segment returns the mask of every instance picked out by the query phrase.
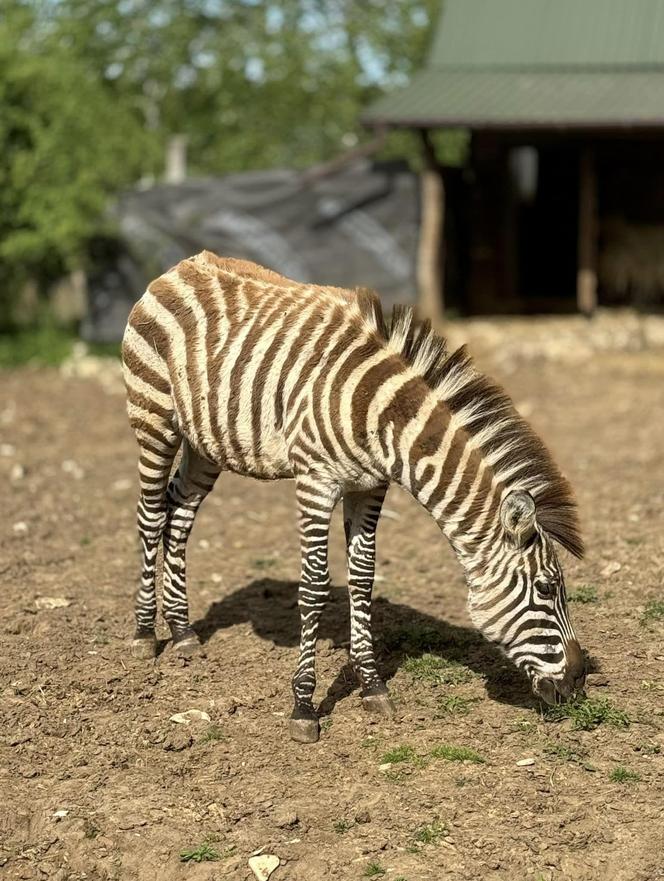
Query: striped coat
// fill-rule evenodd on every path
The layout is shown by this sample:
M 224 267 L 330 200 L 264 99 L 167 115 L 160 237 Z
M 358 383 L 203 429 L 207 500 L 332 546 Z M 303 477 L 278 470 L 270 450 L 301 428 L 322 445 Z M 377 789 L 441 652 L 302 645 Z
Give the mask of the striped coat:
M 467 576 L 471 614 L 487 637 L 497 642 L 529 676 L 535 691 L 549 701 L 568 696 L 582 686 L 583 660 L 567 616 L 563 578 L 552 540 L 580 555 L 582 549 L 571 491 L 543 445 L 517 413 L 503 391 L 476 371 L 464 349 L 449 354 L 443 341 L 425 325 L 417 325 L 409 309 L 397 309 L 388 333 L 376 294 L 296 283 L 257 265 L 204 252 L 181 263 L 153 283 L 131 312 L 122 347 L 129 416 L 140 447 L 138 521 L 143 557 L 141 586 L 137 599 L 134 653 L 152 657 L 155 649 L 155 562 L 160 541 L 164 546 L 163 611 L 179 651 L 194 651 L 198 640 L 188 621 L 184 551 L 197 509 L 222 471 L 228 470 L 262 479 L 295 478 L 302 549 L 300 658 L 293 682 L 295 705 L 290 730 L 296 740 L 311 741 L 319 735 L 313 704 L 315 645 L 318 623 L 329 589 L 327 543 L 330 518 L 336 503 L 343 497 L 348 556 L 351 615 L 351 657 L 367 708 L 388 714 L 392 708 L 373 656 L 370 616 L 377 522 L 388 483 L 397 481 L 427 508 L 454 546 Z M 173 478 L 170 472 L 179 447 L 183 455 Z

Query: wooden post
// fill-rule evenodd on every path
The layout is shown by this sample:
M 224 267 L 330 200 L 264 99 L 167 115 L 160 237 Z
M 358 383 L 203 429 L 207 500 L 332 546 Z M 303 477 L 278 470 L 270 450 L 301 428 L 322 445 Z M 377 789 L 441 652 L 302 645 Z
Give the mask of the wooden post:
M 418 301 L 418 310 L 420 317 L 430 319 L 434 326 L 442 322 L 444 314 L 444 219 L 445 199 L 443 175 L 427 130 L 421 130 L 424 159 L 424 166 L 421 176 L 421 214 L 417 261 Z
M 579 311 L 588 316 L 593 314 L 597 306 L 597 239 L 598 235 L 597 204 L 597 185 L 594 150 L 592 146 L 587 145 L 582 147 L 579 165 L 579 209 L 578 234 L 577 304 Z

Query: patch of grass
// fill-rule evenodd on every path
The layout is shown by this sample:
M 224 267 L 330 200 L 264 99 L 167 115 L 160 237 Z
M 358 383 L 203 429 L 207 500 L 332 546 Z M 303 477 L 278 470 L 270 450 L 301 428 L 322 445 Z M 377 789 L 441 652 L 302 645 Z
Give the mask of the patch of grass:
M 532 720 L 526 717 L 520 717 L 511 723 L 513 733 L 514 732 L 519 732 L 530 733 L 535 729 L 536 725 Z
M 365 869 L 364 876 L 368 878 L 379 877 L 385 875 L 386 871 L 379 863 L 375 862 L 370 862 Z
M 645 755 L 659 755 L 661 752 L 661 747 L 659 744 L 649 743 L 644 744 L 639 744 L 634 747 L 634 751 L 642 753 Z
M 366 749 L 371 749 L 375 750 L 378 746 L 378 738 L 370 736 L 362 740 L 360 744 L 361 748 Z
M 439 715 L 468 715 L 473 704 L 479 702 L 480 698 L 468 698 L 456 695 L 451 695 L 439 701 L 436 717 Z
M 586 604 L 595 603 L 599 601 L 598 593 L 596 588 L 592 586 L 580 586 L 576 592 L 567 595 L 568 602 L 574 602 L 582 604 Z
M 475 751 L 469 748 L 442 744 L 433 748 L 430 752 L 431 758 L 441 758 L 450 761 L 466 761 L 479 764 L 485 762 L 485 759 Z
M 664 620 L 664 601 L 660 600 L 651 600 L 646 605 L 641 620 L 643 624 L 651 622 Z
M 257 558 L 252 561 L 252 566 L 257 569 L 262 570 L 270 569 L 276 565 L 276 559 L 272 558 Z
M 352 828 L 354 824 L 353 822 L 345 819 L 337 820 L 333 825 L 334 831 L 338 834 L 344 834 Z
M 430 824 L 421 826 L 416 832 L 413 839 L 419 844 L 425 845 L 430 844 L 437 844 L 441 839 L 449 834 L 449 830 L 445 824 L 440 822 L 436 819 Z
M 618 728 L 627 728 L 630 724 L 630 719 L 626 713 L 613 706 L 608 699 L 580 698 L 566 703 L 546 708 L 543 713 L 544 719 L 548 721 L 561 721 L 569 718 L 575 730 L 593 730 L 603 724 Z
M 381 764 L 397 764 L 407 762 L 417 763 L 422 761 L 415 751 L 413 747 L 405 745 L 396 747 L 384 753 L 381 759 Z
M 580 748 L 573 749 L 563 744 L 559 744 L 549 743 L 544 748 L 545 754 L 555 757 L 563 761 L 577 764 L 589 771 L 594 771 L 597 769 L 586 761 L 587 752 Z
M 210 843 L 206 841 L 194 847 L 184 849 L 180 851 L 179 857 L 181 862 L 192 862 L 199 863 L 209 861 L 217 861 L 221 859 L 221 855 Z
M 622 784 L 639 782 L 641 779 L 640 775 L 635 772 L 631 771 L 623 766 L 616 766 L 609 775 L 609 781 Z
M 219 726 L 212 724 L 205 730 L 199 739 L 202 742 L 222 741 L 226 740 L 226 736 L 223 731 Z
M 86 546 L 90 545 L 92 540 L 89 536 L 83 536 L 80 540 L 80 545 L 82 546 Z
M 70 331 L 64 330 L 46 323 L 42 326 L 0 335 L 0 368 L 8 368 L 17 367 L 27 364 L 33 364 L 41 366 L 56 366 L 62 363 L 71 353 L 75 338 Z
M 471 671 L 458 662 L 433 654 L 426 653 L 418 657 L 411 656 L 407 657 L 402 668 L 416 680 L 442 684 L 455 685 L 469 681 L 473 676 Z

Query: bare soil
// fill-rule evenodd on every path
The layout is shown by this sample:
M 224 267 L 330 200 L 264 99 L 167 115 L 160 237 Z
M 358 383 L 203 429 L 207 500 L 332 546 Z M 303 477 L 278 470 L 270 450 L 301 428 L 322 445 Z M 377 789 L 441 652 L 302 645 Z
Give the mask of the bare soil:
M 323 734 L 317 746 L 298 746 L 287 737 L 298 633 L 296 582 L 299 566 L 292 487 L 224 476 L 203 508 L 192 537 L 189 561 L 191 608 L 206 654 L 187 662 L 177 658 L 166 641 L 156 663 L 134 661 L 128 651 L 138 560 L 134 526 L 136 450 L 125 419 L 123 396 L 93 379 L 70 378 L 57 371 L 23 369 L 0 375 L 0 472 L 4 499 L 0 518 L 1 656 L 0 879 L 164 881 L 253 878 L 247 859 L 259 848 L 282 859 L 272 881 L 379 878 L 416 880 L 651 881 L 664 878 L 664 634 L 662 622 L 642 620 L 647 602 L 664 599 L 664 354 L 650 352 L 596 355 L 580 365 L 532 361 L 502 377 L 516 401 L 550 445 L 578 491 L 589 551 L 585 561 L 565 560 L 569 593 L 593 587 L 598 600 L 570 607 L 578 636 L 594 660 L 589 697 L 606 698 L 631 718 L 630 727 L 575 731 L 570 721 L 546 721 L 522 678 L 469 627 L 462 573 L 432 520 L 402 491 L 390 489 L 380 530 L 375 629 L 381 662 L 399 706 L 394 723 L 365 715 L 347 663 L 348 630 L 341 521 L 336 518 L 332 551 L 333 597 L 322 626 L 318 666 Z M 412 661 L 430 649 L 463 665 L 450 668 L 449 683 L 422 678 L 424 665 Z M 430 757 L 440 744 L 476 750 L 484 763 Z M 180 853 L 207 842 L 216 861 L 183 862 Z M 190 708 L 206 711 L 212 722 L 173 723 L 169 717 Z M 609 778 L 616 765 L 638 774 L 638 781 L 619 783 Z M 45 598 L 65 598 L 66 606 L 42 609 Z

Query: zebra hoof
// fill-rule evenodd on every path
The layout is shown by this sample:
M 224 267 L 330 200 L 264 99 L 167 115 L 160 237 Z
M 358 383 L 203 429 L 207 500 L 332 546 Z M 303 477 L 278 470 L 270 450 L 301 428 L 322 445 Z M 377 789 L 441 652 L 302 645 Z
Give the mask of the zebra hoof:
M 190 658 L 204 653 L 200 642 L 197 636 L 193 633 L 188 634 L 179 640 L 173 642 L 173 646 L 179 656 L 183 658 Z
M 363 708 L 373 715 L 381 716 L 389 719 L 393 719 L 395 714 L 395 707 L 388 693 L 372 694 L 362 697 Z
M 318 719 L 304 718 L 291 718 L 289 722 L 289 733 L 292 740 L 299 743 L 316 743 L 319 739 L 320 727 Z
M 133 639 L 131 645 L 131 654 L 133 658 L 141 660 L 150 660 L 155 658 L 157 654 L 157 640 L 154 634 L 138 636 Z

